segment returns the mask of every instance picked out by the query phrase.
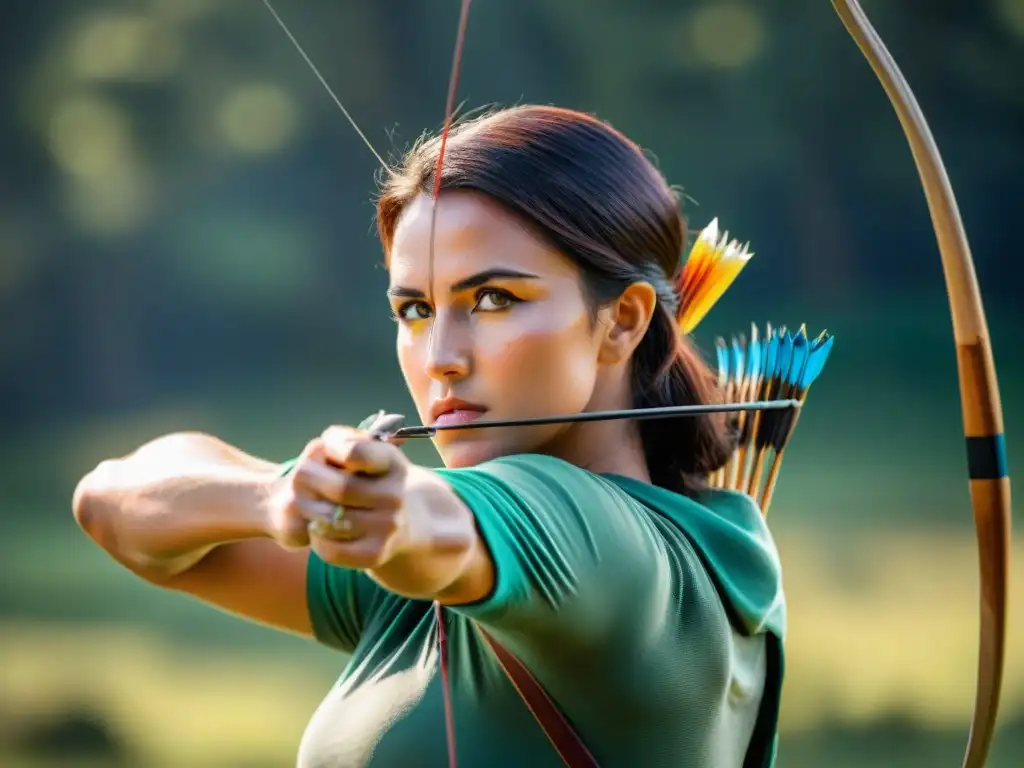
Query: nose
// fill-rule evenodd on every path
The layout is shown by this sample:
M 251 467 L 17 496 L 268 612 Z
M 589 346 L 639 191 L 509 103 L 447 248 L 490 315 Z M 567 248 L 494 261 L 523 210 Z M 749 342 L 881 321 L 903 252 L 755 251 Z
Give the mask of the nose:
M 472 356 L 468 325 L 450 312 L 438 312 L 431 325 L 428 341 L 427 372 L 432 379 L 442 382 L 463 379 L 470 374 Z

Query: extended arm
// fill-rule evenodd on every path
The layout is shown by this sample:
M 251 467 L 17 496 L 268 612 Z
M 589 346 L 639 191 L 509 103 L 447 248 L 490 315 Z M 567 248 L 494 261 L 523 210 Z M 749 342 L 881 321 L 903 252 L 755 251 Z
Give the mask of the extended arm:
M 281 471 L 278 465 L 250 456 L 214 437 L 195 433 L 179 433 L 158 438 L 123 458 L 105 461 L 81 480 L 72 499 L 75 518 L 86 533 L 115 560 L 145 580 L 166 588 L 185 592 L 228 611 L 265 624 L 306 635 L 312 634 L 305 596 L 306 551 L 284 549 L 271 538 L 269 518 L 271 490 Z

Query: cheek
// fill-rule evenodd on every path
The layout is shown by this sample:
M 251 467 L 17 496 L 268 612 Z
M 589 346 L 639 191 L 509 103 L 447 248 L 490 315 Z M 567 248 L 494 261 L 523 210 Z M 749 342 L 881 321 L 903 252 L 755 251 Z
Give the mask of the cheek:
M 577 413 L 585 409 L 592 397 L 598 373 L 597 350 L 589 317 L 584 306 L 571 307 L 568 301 L 560 306 L 554 302 L 536 305 L 514 317 L 479 316 L 467 341 L 472 362 L 470 376 L 455 387 L 461 396 L 486 402 L 490 407 L 489 419 L 513 419 Z M 546 425 L 531 427 L 441 433 L 433 441 L 447 467 L 472 466 L 499 456 L 533 451 L 556 438 L 566 425 Z M 396 342 L 397 355 L 408 388 L 422 419 L 439 384 L 428 375 L 427 345 L 419 335 L 407 328 L 400 328 Z
M 497 318 L 480 326 L 475 351 L 474 375 L 480 393 L 495 410 L 490 417 L 507 419 L 551 416 L 566 413 L 578 413 L 586 408 L 592 397 L 598 373 L 597 350 L 589 317 L 583 304 L 545 302 L 504 320 Z M 507 429 L 485 436 L 504 446 L 503 453 L 528 451 L 548 441 L 564 429 L 564 425 L 547 425 L 538 427 Z
M 421 420 L 424 418 L 425 409 L 429 404 L 431 382 L 426 369 L 426 346 L 419 338 L 419 334 L 412 332 L 406 328 L 400 328 L 397 333 L 396 344 L 397 359 L 409 392 L 412 397 Z
M 557 412 L 576 412 L 585 407 L 592 393 L 596 375 L 596 354 L 588 333 L 589 327 L 585 317 L 580 322 L 558 328 L 526 329 L 510 330 L 503 342 L 479 350 L 478 372 L 487 378 L 491 387 L 501 390 L 500 402 L 503 411 L 513 410 L 524 415 L 552 415 Z
M 493 409 L 487 418 L 504 419 L 539 417 L 577 413 L 585 409 L 593 394 L 597 371 L 596 352 L 589 335 L 589 323 L 584 316 L 582 327 L 525 331 L 521 327 L 515 333 L 503 328 L 501 342 L 477 347 L 473 391 L 486 399 Z M 560 424 L 458 433 L 437 437 L 434 443 L 448 467 L 472 466 L 503 455 L 533 452 L 552 442 L 567 426 Z

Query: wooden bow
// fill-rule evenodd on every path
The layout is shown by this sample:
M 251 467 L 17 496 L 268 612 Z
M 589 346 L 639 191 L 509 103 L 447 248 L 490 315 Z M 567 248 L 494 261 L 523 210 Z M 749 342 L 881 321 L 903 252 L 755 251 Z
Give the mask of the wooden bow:
M 955 197 L 935 140 L 911 89 L 857 0 L 832 0 L 839 17 L 876 74 L 896 112 L 910 146 L 921 179 L 940 252 L 950 305 L 956 349 L 964 428 L 967 445 L 969 483 L 979 550 L 980 572 L 980 640 L 975 705 L 963 768 L 979 768 L 985 764 L 996 723 L 1004 666 L 1011 516 L 1011 489 L 1007 466 L 1001 402 L 985 313 L 972 258 Z

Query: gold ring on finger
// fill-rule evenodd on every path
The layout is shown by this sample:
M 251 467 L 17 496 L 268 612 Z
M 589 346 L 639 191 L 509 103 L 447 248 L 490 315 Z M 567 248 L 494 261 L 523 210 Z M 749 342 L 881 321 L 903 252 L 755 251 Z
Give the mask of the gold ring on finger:
M 333 522 L 328 524 L 328 537 L 340 540 L 351 540 L 357 538 L 358 534 L 355 531 L 355 526 L 354 522 L 351 518 L 343 516 L 344 512 L 343 508 L 338 507 Z

